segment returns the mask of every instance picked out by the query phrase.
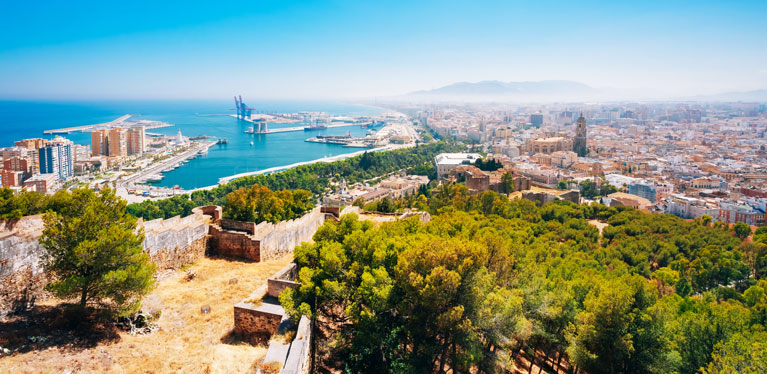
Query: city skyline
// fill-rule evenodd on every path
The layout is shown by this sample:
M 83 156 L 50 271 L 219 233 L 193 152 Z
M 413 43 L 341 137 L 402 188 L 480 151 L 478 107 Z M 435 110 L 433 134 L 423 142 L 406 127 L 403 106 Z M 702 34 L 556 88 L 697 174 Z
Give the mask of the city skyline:
M 255 99 L 315 99 L 319 98 L 366 99 L 394 96 L 450 85 L 457 82 L 571 80 L 631 98 L 670 98 L 767 89 L 767 49 L 761 47 L 767 28 L 763 20 L 767 5 L 760 2 L 729 3 L 718 1 L 667 4 L 653 0 L 629 5 L 595 0 L 574 5 L 557 2 L 442 2 L 367 4 L 356 2 L 266 2 L 231 2 L 214 6 L 193 2 L 173 4 L 140 3 L 104 5 L 95 2 L 10 4 L 2 17 L 0 41 L 0 99 L 203 99 L 227 97 L 236 92 Z

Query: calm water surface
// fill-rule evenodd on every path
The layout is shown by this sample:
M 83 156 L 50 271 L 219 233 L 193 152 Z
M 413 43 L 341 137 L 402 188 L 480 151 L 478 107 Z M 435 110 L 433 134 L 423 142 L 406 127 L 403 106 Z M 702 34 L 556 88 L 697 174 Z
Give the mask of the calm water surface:
M 185 165 L 164 174 L 164 179 L 155 185 L 170 186 L 178 185 L 185 189 L 192 189 L 216 184 L 221 177 L 358 151 L 360 148 L 345 148 L 339 145 L 311 143 L 303 141 L 318 134 L 331 135 L 342 135 L 350 132 L 352 136 L 364 136 L 367 130 L 354 126 L 307 132 L 302 131 L 271 134 L 247 134 L 243 132 L 252 124 L 226 116 L 201 116 L 197 114 L 226 114 L 234 112 L 234 104 L 226 101 L 163 101 L 141 102 L 136 101 L 70 102 L 34 102 L 0 101 L 0 147 L 12 146 L 15 140 L 36 137 L 53 138 L 43 134 L 43 130 L 107 122 L 125 114 L 138 114 L 137 119 L 156 120 L 171 123 L 172 127 L 148 130 L 152 133 L 175 135 L 179 128 L 184 136 L 208 135 L 228 139 L 229 144 L 213 146 L 207 154 L 190 160 Z M 368 106 L 330 102 L 267 101 L 259 102 L 247 102 L 252 107 L 268 112 L 286 113 L 302 111 L 323 112 L 333 115 L 373 115 L 382 113 L 382 109 Z M 64 136 L 78 144 L 90 144 L 90 134 L 76 132 Z M 296 124 L 270 124 L 269 128 L 292 127 Z

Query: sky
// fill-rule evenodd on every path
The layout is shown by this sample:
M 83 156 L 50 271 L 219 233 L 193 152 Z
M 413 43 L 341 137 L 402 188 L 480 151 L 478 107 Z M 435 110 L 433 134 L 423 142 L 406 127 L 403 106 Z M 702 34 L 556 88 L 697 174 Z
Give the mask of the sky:
M 481 1 L 364 1 L 141 1 L 3 1 L 0 17 L 0 99 L 221 99 L 240 93 L 243 97 L 275 99 L 375 98 L 440 87 L 454 82 L 492 80 L 509 81 L 568 80 L 653 97 L 707 94 L 767 89 L 767 1 L 614 1 Z

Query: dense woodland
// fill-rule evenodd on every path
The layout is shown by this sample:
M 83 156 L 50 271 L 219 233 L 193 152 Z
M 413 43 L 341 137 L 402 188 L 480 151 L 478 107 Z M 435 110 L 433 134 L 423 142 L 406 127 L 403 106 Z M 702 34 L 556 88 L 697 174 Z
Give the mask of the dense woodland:
M 317 196 L 328 192 L 332 180 L 339 181 L 343 179 L 349 184 L 360 182 L 380 177 L 399 170 L 416 167 L 422 172 L 429 172 L 428 164 L 432 164 L 437 154 L 463 150 L 465 146 L 454 143 L 436 142 L 427 144 L 421 144 L 414 147 L 382 152 L 369 152 L 344 160 L 327 163 L 317 163 L 295 167 L 281 172 L 239 178 L 228 183 L 209 190 L 196 191 L 189 197 L 182 196 L 156 201 L 147 201 L 129 206 L 129 213 L 146 219 L 169 218 L 179 214 L 191 214 L 191 207 L 187 211 L 186 207 L 209 205 L 226 205 L 227 195 L 241 188 L 249 188 L 254 185 L 263 186 L 274 191 L 304 189 Z M 191 200 L 191 205 L 185 202 Z
M 264 222 L 277 223 L 281 221 L 297 219 L 314 207 L 314 202 L 310 191 L 299 189 L 293 191 L 285 190 L 273 191 L 266 187 L 254 185 L 249 188 L 243 187 L 227 195 L 223 211 L 224 218 L 242 221 L 248 221 L 257 223 Z
M 629 209 L 593 205 L 588 206 L 559 201 L 540 206 L 525 200 L 511 200 L 491 192 L 470 196 L 463 186 L 445 186 L 434 191 L 430 198 L 418 197 L 420 206 L 435 215 L 427 225 L 414 219 L 375 225 L 348 214 L 337 223 L 326 222 L 314 236 L 314 243 L 301 245 L 294 251 L 299 270 L 300 287 L 282 294 L 281 303 L 294 318 L 306 313 L 319 321 L 318 363 L 353 373 L 506 373 L 522 356 L 545 368 L 592 373 L 764 373 L 767 368 L 767 335 L 767 229 L 762 228 L 744 243 L 731 228 L 712 225 L 705 219 L 689 222 L 670 215 L 653 215 Z M 596 219 L 609 224 L 601 232 L 587 221 Z

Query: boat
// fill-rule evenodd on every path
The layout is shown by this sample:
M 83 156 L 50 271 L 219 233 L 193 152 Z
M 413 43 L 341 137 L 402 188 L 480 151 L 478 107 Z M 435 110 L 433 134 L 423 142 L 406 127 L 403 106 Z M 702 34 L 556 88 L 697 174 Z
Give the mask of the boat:
M 228 144 L 228 140 L 226 138 L 222 138 L 220 139 L 215 143 L 218 144 Z
M 315 122 L 306 127 L 304 127 L 304 131 L 322 130 L 328 128 L 327 124 L 318 122 Z
M 251 146 L 254 146 L 254 142 L 252 140 L 250 143 Z

